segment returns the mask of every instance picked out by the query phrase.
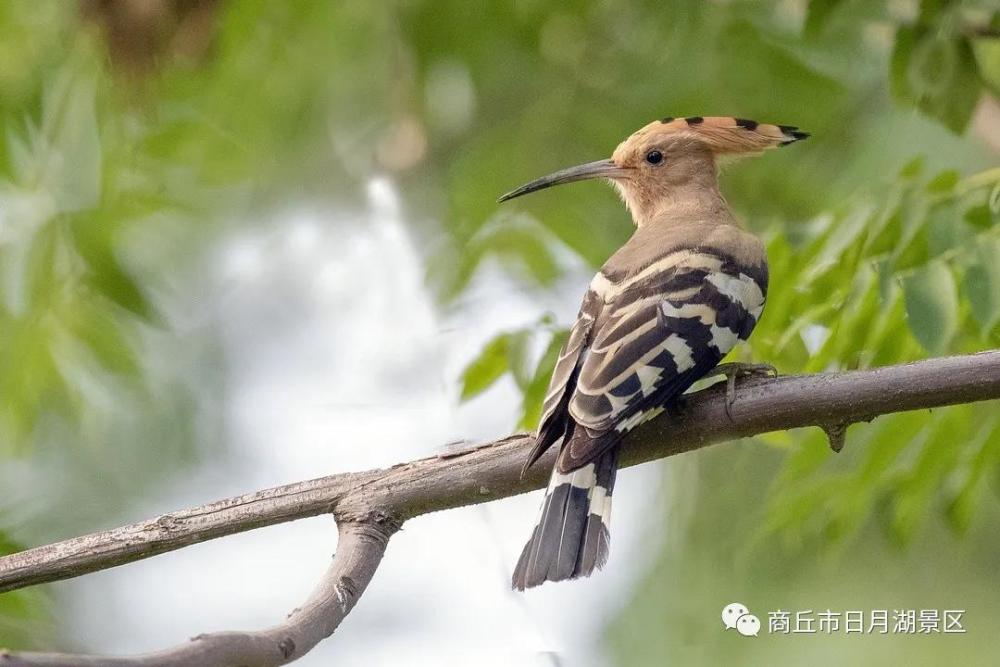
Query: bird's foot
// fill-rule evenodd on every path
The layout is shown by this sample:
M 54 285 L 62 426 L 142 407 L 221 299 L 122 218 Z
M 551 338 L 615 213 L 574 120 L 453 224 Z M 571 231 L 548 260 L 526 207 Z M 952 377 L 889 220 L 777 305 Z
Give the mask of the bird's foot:
M 732 421 L 730 409 L 736 399 L 735 384 L 737 377 L 778 377 L 777 369 L 772 364 L 760 363 L 732 362 L 718 365 L 704 377 L 726 376 L 727 380 L 725 409 L 728 418 Z

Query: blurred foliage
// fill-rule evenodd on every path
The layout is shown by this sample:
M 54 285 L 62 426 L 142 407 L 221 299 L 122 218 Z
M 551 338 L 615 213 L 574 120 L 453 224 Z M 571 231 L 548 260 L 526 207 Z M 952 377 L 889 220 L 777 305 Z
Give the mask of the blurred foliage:
M 994 92 L 998 90 L 998 80 L 988 80 L 987 66 L 980 67 L 974 52 L 972 38 L 982 30 L 1000 25 L 1000 10 L 994 9 L 993 14 L 980 13 L 969 23 L 963 3 L 952 0 L 924 0 L 920 5 L 916 19 L 913 23 L 897 27 L 891 61 L 891 81 L 893 92 L 899 99 L 916 106 L 922 111 L 939 120 L 952 131 L 961 132 L 966 128 L 978 101 L 982 86 L 991 85 Z
M 140 495 L 212 447 L 217 435 L 223 360 L 204 284 L 218 239 L 281 210 L 316 201 L 359 207 L 365 181 L 377 172 L 393 174 L 443 308 L 457 308 L 483 268 L 498 265 L 527 290 L 550 287 L 565 272 L 567 255 L 597 267 L 631 232 L 625 214 L 610 192 L 587 185 L 498 207 L 495 197 L 514 185 L 560 167 L 607 155 L 626 134 L 655 117 L 727 113 L 801 126 L 814 134 L 804 146 L 740 165 L 724 174 L 724 191 L 741 216 L 768 240 L 774 280 L 765 316 L 744 356 L 774 362 L 784 373 L 862 367 L 997 345 L 1000 300 L 996 157 L 977 130 L 976 113 L 1000 91 L 1000 22 L 994 2 L 818 0 L 661 3 L 657 0 L 485 3 L 472 12 L 462 0 L 406 0 L 396 3 L 240 2 L 152 0 L 135 16 L 127 3 L 10 0 L 0 6 L 0 447 L 0 552 L 112 521 Z M 743 477 L 760 502 L 745 518 L 749 529 L 700 543 L 683 512 L 650 577 L 724 544 L 753 545 L 779 539 L 792 552 L 857 543 L 873 516 L 894 543 L 914 542 L 933 507 L 952 530 L 974 534 L 988 486 L 996 483 L 997 424 L 985 406 L 893 417 L 851 428 L 846 452 L 833 459 L 814 433 L 777 434 L 746 458 L 693 454 L 702 472 L 678 483 L 676 492 L 707 518 L 733 515 L 710 486 L 720 471 Z M 472 398 L 507 376 L 523 391 L 520 426 L 532 427 L 566 323 L 547 317 L 498 334 L 461 377 L 462 398 Z M 40 592 L 0 596 L 0 646 L 38 643 L 46 605 Z M 639 628 L 673 602 L 639 595 L 619 626 Z M 614 643 L 624 665 L 641 662 L 636 643 Z M 668 632 L 656 633 L 669 647 L 685 640 Z
M 494 230 L 509 226 L 510 211 L 498 210 L 493 203 L 498 192 L 554 169 L 607 155 L 627 133 L 660 115 L 727 114 L 736 108 L 743 117 L 794 123 L 814 132 L 814 139 L 797 156 L 794 172 L 752 164 L 727 175 L 727 191 L 734 206 L 752 217 L 759 229 L 768 218 L 801 219 L 817 214 L 895 168 L 916 139 L 928 151 L 949 141 L 933 128 L 897 116 L 884 79 L 902 74 L 918 89 L 897 91 L 897 100 L 919 108 L 954 131 L 964 130 L 986 81 L 1000 82 L 998 52 L 984 47 L 978 60 L 958 63 L 946 72 L 923 72 L 928 56 L 913 64 L 899 55 L 887 63 L 894 44 L 907 39 L 906 31 L 917 25 L 943 39 L 956 30 L 962 53 L 993 38 L 966 36 L 967 27 L 990 25 L 989 3 L 927 3 L 906 12 L 907 3 L 831 2 L 825 12 L 814 9 L 818 3 L 679 3 L 665 16 L 660 2 L 563 2 L 558 9 L 531 2 L 517 3 L 513 30 L 497 30 L 480 39 L 468 39 L 485 20 L 499 26 L 512 19 L 497 7 L 488 17 L 461 11 L 458 2 L 415 3 L 420 10 L 403 18 L 430 78 L 438 52 L 463 64 L 490 107 L 483 108 L 470 132 L 451 138 L 431 136 L 432 150 L 461 151 L 444 166 L 450 223 L 455 227 L 448 252 L 430 266 L 446 297 L 460 293 L 485 255 L 517 270 L 528 264 L 528 276 L 543 285 L 554 275 L 551 256 L 527 234 L 514 255 L 505 242 L 489 247 Z M 595 188 L 580 187 L 570 197 L 547 194 L 513 207 L 529 208 L 540 224 L 592 265 L 599 265 L 626 237 L 628 226 L 607 223 L 625 217 L 613 199 Z M 923 77 L 933 75 L 947 80 L 936 107 L 928 108 Z M 510 77 L 510 72 L 527 69 L 533 76 Z M 813 28 L 802 33 L 806 11 Z M 875 57 L 848 57 L 844 54 L 868 54 Z
M 987 201 L 1000 191 L 1000 167 L 960 179 L 952 169 L 925 178 L 923 157 L 907 163 L 897 179 L 880 193 L 860 196 L 800 226 L 790 235 L 777 228 L 767 234 L 772 281 L 765 313 L 748 345 L 732 354 L 747 360 L 767 360 L 783 372 L 818 372 L 889 365 L 947 353 L 960 353 L 1000 347 L 1000 283 L 997 268 L 1000 257 L 1000 207 Z M 955 531 L 964 531 L 989 479 L 987 473 L 1000 463 L 1000 420 L 995 419 L 995 404 L 881 417 L 876 427 L 850 429 L 850 444 L 867 454 L 850 469 L 830 476 L 822 433 L 793 436 L 784 433 L 760 438 L 790 451 L 784 473 L 775 482 L 764 531 L 781 532 L 788 543 L 837 541 L 857 533 L 882 501 L 887 520 L 883 522 L 892 539 L 904 543 L 919 526 L 936 500 Z M 551 330 L 548 346 L 533 365 L 527 340 L 553 329 L 547 319 L 543 330 L 534 326 L 501 334 L 490 342 L 464 372 L 462 399 L 477 395 L 509 373 L 525 396 L 520 427 L 534 428 L 547 384 L 567 331 Z M 942 438 L 956 439 L 955 421 L 969 426 L 964 439 L 976 444 L 961 456 L 939 450 Z M 925 450 L 923 455 L 903 456 L 910 445 Z
M 198 312 L 209 296 L 201 283 L 217 237 L 243 219 L 256 219 L 289 196 L 300 202 L 315 185 L 339 184 L 342 198 L 352 191 L 368 166 L 346 164 L 341 155 L 358 139 L 357 127 L 378 118 L 366 75 L 376 63 L 355 60 L 366 33 L 347 29 L 336 41 L 328 38 L 331 24 L 363 25 L 383 16 L 362 10 L 309 3 L 246 2 L 217 17 L 208 60 L 192 60 L 184 51 L 140 79 L 109 64 L 100 29 L 82 20 L 72 2 L 15 0 L 0 7 L 0 346 L 0 489 L 0 533 L 30 544 L 106 525 L 135 499 L 213 445 L 218 437 L 221 356 L 213 332 L 215 314 Z M 38 590 L 0 597 L 0 646 L 29 644 L 24 629 L 43 601 Z M 315 149 L 317 135 L 344 143 L 341 152 Z M 290 34 L 298 34 L 309 49 L 288 48 Z M 1 553 L 14 548 L 14 541 L 3 538 Z M 331 66 L 343 76 L 328 76 Z
M 40 646 L 42 641 L 50 634 L 47 603 L 46 597 L 36 589 L 24 589 L 8 593 L 0 597 L 0 646 Z M 23 550 L 24 546 L 11 541 L 0 531 L 0 555 Z
M 981 635 L 1000 617 L 1000 610 L 972 581 L 997 558 L 996 523 L 1000 518 L 1000 419 L 995 402 L 886 416 L 849 428 L 845 450 L 835 456 L 820 428 L 769 434 L 754 439 L 780 455 L 775 457 L 759 446 L 735 453 L 699 452 L 695 463 L 670 462 L 699 481 L 685 483 L 677 473 L 661 560 L 637 589 L 635 602 L 612 629 L 611 641 L 623 664 L 655 664 L 667 652 L 704 665 L 733 659 L 743 664 L 771 664 L 793 657 L 837 655 L 848 662 L 869 662 L 905 656 L 921 664 L 938 664 L 945 659 L 983 660 L 982 646 L 916 645 L 903 637 L 887 643 L 857 643 L 836 635 L 790 645 L 780 641 L 749 647 L 720 639 L 710 622 L 732 598 L 748 603 L 766 624 L 767 610 L 925 608 L 945 599 L 954 608 L 969 609 L 967 631 Z M 996 259 L 1000 247 L 999 168 L 960 178 L 950 169 L 926 178 L 919 158 L 883 189 L 834 208 L 789 234 L 776 229 L 767 236 L 772 282 L 765 314 L 750 341 L 736 356 L 775 364 L 783 372 L 816 372 L 887 365 L 933 356 L 1000 347 Z M 955 539 L 972 537 L 955 567 Z M 656 637 L 655 645 L 636 649 L 638 637 Z M 915 579 L 881 574 L 895 567 Z M 680 610 L 668 600 L 689 601 Z
M 508 373 L 523 395 L 521 413 L 516 428 L 532 429 L 537 425 L 546 391 L 560 351 L 568 336 L 567 329 L 554 327 L 552 315 L 546 315 L 538 323 L 515 330 L 501 333 L 486 343 L 479 356 L 468 365 L 462 375 L 460 396 L 463 401 L 472 399 L 486 390 Z M 544 347 L 536 360 L 534 353 L 540 338 Z
M 731 356 L 772 363 L 787 373 L 863 368 L 1000 346 L 997 257 L 1000 246 L 1000 170 L 976 138 L 964 136 L 983 90 L 996 91 L 996 35 L 983 37 L 994 15 L 969 3 L 925 3 L 900 17 L 901 4 L 812 2 L 799 35 L 780 19 L 769 21 L 738 4 L 683 16 L 692 21 L 674 34 L 644 35 L 675 57 L 653 62 L 671 83 L 669 115 L 712 112 L 720 99 L 750 117 L 787 119 L 813 131 L 816 140 L 785 154 L 741 165 L 725 175 L 724 189 L 733 205 L 767 241 L 772 279 L 765 315 L 749 343 Z M 738 641 L 719 642 L 712 624 L 729 598 L 750 602 L 778 599 L 786 608 L 795 588 L 781 580 L 781 564 L 815 575 L 815 587 L 796 579 L 796 586 L 812 595 L 800 608 L 843 602 L 842 608 L 876 607 L 904 583 L 874 587 L 864 574 L 843 577 L 842 594 L 821 596 L 837 583 L 807 564 L 815 559 L 840 571 L 848 554 L 863 553 L 870 563 L 901 556 L 882 552 L 877 529 L 889 545 L 910 547 L 911 558 L 948 562 L 926 540 L 939 545 L 942 525 L 956 537 L 970 534 L 977 519 L 995 524 L 1000 477 L 1000 428 L 995 403 L 889 416 L 850 429 L 845 453 L 833 456 L 820 429 L 761 436 L 777 455 L 696 453 L 694 463 L 669 461 L 666 468 L 702 471 L 697 480 L 675 473 L 662 555 L 609 633 L 612 649 L 622 664 L 660 664 L 667 654 L 686 664 L 765 664 L 830 654 L 829 642 L 788 650 L 777 644 L 748 656 Z M 463 375 L 463 398 L 471 398 L 508 374 L 525 395 L 520 426 L 531 428 L 564 331 L 546 324 L 500 333 Z M 623 239 L 590 228 L 622 215 L 582 188 L 570 195 L 545 194 L 522 204 L 591 264 L 600 263 Z M 603 154 L 600 149 L 578 150 L 591 114 L 567 112 L 566 137 L 556 141 L 576 154 L 531 167 L 524 179 Z M 956 575 L 982 630 L 1000 613 Z M 628 92 L 629 104 L 612 117 L 652 106 L 641 80 L 612 86 Z M 894 109 L 889 97 L 916 108 L 955 134 L 950 139 Z M 1000 546 L 979 528 L 976 557 L 967 558 L 968 568 L 982 568 Z M 848 655 L 867 660 L 901 651 L 899 641 L 853 649 Z M 763 80 L 785 84 L 775 99 L 745 91 Z M 911 588 L 904 597 L 928 605 L 929 586 Z M 683 85 L 711 81 L 710 94 L 691 90 L 689 107 Z M 731 54 L 719 43 L 737 35 L 742 38 Z M 487 174 L 462 167 L 465 177 L 485 181 Z M 542 345 L 509 345 L 532 336 L 542 337 Z M 586 26 L 597 31 L 617 23 L 610 18 Z M 599 68 L 601 55 L 580 61 Z M 973 660 L 984 655 L 972 647 L 964 654 Z M 765 111 L 742 111 L 756 101 Z M 752 70 L 765 62 L 767 73 Z
M 920 159 L 907 164 L 899 178 L 875 202 L 866 197 L 816 221 L 808 229 L 811 237 L 796 248 L 779 234 L 767 246 L 774 276 L 795 275 L 793 283 L 776 279 L 768 297 L 768 316 L 749 344 L 751 357 L 807 372 L 888 365 L 940 354 L 970 352 L 1000 346 L 997 305 L 981 295 L 995 294 L 999 284 L 985 276 L 1000 245 L 1000 211 L 988 211 L 989 225 L 969 221 L 982 213 L 991 190 L 1000 187 L 1000 168 L 958 180 L 950 170 L 928 179 L 922 176 Z M 991 418 L 995 404 L 883 417 L 871 426 L 850 429 L 847 443 L 861 455 L 836 475 L 829 475 L 827 451 L 809 444 L 816 434 L 790 440 L 778 435 L 775 444 L 790 448 L 785 473 L 775 481 L 767 529 L 779 530 L 789 541 L 836 541 L 856 534 L 881 502 L 889 520 L 884 524 L 891 538 L 904 543 L 926 518 L 937 503 L 958 532 L 967 526 L 972 504 L 982 499 L 982 474 L 966 474 L 971 461 L 987 472 L 1000 463 L 1000 423 Z M 974 443 L 962 452 L 941 448 L 955 440 Z M 953 425 L 956 420 L 969 426 L 963 438 Z M 981 300 L 982 311 L 969 306 L 973 300 Z

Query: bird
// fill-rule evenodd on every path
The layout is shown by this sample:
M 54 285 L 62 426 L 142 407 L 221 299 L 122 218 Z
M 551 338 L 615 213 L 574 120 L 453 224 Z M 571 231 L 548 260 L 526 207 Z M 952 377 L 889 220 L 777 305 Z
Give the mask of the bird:
M 734 373 L 759 370 L 767 365 L 718 364 L 739 341 L 748 339 L 763 311 L 768 285 L 768 266 L 764 244 L 737 220 L 720 191 L 717 172 L 720 160 L 792 144 L 810 136 L 794 126 L 762 123 L 742 118 L 689 116 L 656 120 L 636 131 L 617 146 L 612 157 L 557 171 L 503 194 L 501 202 L 557 185 L 589 179 L 604 179 L 616 188 L 636 226 L 631 238 L 606 261 L 590 282 L 577 317 L 560 352 L 545 396 L 536 436 L 521 476 L 551 447 L 558 444 L 558 453 L 537 521 L 515 567 L 511 587 L 522 591 L 545 583 L 587 576 L 606 564 L 610 542 L 609 521 L 619 453 L 624 438 L 632 429 L 664 412 L 697 380 L 721 372 L 729 377 L 731 390 Z

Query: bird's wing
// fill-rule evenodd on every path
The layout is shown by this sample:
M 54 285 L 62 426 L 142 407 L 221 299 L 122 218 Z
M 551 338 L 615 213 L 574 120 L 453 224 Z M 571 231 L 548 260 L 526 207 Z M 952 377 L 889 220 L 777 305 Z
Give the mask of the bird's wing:
M 633 427 L 662 412 L 664 405 L 713 368 L 738 340 L 748 338 L 763 308 L 767 280 L 765 264 L 747 268 L 719 250 L 685 250 L 669 253 L 638 273 L 608 284 L 609 303 L 579 368 L 574 391 L 567 407 L 575 426 L 563 445 L 557 465 L 561 471 L 573 470 L 589 462 L 614 445 Z
M 603 302 L 593 289 L 589 289 L 585 297 L 579 313 L 561 350 L 550 381 L 543 404 L 536 441 L 522 469 L 522 474 L 553 444 L 566 433 L 569 400 L 572 395 L 580 362 L 589 342 L 594 325 L 600 313 Z

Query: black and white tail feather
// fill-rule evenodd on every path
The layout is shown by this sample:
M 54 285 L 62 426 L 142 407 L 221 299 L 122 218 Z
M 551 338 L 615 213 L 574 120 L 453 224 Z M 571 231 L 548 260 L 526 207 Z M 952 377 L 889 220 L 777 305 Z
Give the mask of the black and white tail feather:
M 596 568 L 602 568 L 608 558 L 610 538 L 609 525 L 613 491 L 617 467 L 618 449 L 612 448 L 597 460 L 569 473 L 560 473 L 557 466 L 553 471 L 534 530 L 519 559 L 513 575 L 513 588 L 520 590 L 536 586 L 546 581 L 558 581 L 590 575 Z

